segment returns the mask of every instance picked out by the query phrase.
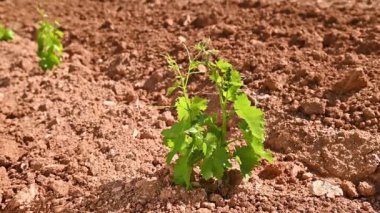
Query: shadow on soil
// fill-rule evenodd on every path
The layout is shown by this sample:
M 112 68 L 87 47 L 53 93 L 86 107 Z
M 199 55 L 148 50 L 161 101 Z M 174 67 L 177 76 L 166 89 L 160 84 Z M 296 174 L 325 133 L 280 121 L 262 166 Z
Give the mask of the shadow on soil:
M 214 183 L 207 183 L 201 182 L 199 188 L 195 188 L 191 190 L 187 190 L 182 187 L 173 185 L 171 181 L 171 176 L 168 168 L 164 168 L 159 170 L 150 177 L 135 178 L 129 181 L 121 180 L 117 180 L 109 182 L 99 187 L 95 193 L 94 191 L 95 196 L 91 196 L 84 199 L 80 206 L 76 206 L 75 209 L 70 209 L 70 211 L 80 210 L 79 212 L 85 211 L 104 212 L 113 212 L 117 211 L 126 212 L 144 212 L 149 210 L 166 209 L 167 205 L 186 204 L 193 204 L 207 201 L 209 193 L 217 193 L 222 194 L 223 186 L 219 187 Z M 228 197 L 243 190 L 239 187 L 229 187 L 228 190 L 225 186 L 224 191 L 225 197 Z

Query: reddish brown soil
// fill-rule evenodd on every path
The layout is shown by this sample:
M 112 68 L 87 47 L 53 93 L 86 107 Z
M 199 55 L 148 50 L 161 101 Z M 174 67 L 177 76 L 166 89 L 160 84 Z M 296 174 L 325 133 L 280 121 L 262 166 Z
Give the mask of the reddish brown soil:
M 178 0 L 174 1 L 154 0 L 118 0 L 42 1 L 41 5 L 51 17 L 59 20 L 65 33 L 65 52 L 63 64 L 51 73 L 44 73 L 37 67 L 35 33 L 38 16 L 35 10 L 35 2 L 24 0 L 0 0 L 0 21 L 15 30 L 17 36 L 14 41 L 0 44 L 0 211 L 9 212 L 256 212 L 380 212 L 380 195 L 373 195 L 380 190 L 380 6 L 376 1 L 304 1 Z M 275 152 L 276 161 L 273 165 L 263 164 L 256 169 L 252 177 L 235 188 L 218 187 L 213 184 L 204 184 L 189 191 L 171 184 L 171 171 L 163 159 L 168 150 L 162 144 L 160 132 L 173 122 L 174 113 L 167 108 L 157 107 L 170 105 L 175 99 L 165 97 L 165 89 L 172 83 L 173 75 L 167 68 L 161 54 L 169 53 L 181 62 L 186 60 L 180 41 L 184 40 L 190 45 L 204 38 L 211 38 L 213 45 L 243 73 L 247 91 L 266 113 L 268 132 L 266 145 Z M 344 196 L 333 198 L 313 194 L 310 189 L 315 180 L 324 180 L 343 188 Z M 190 84 L 194 91 L 206 93 L 207 89 L 195 77 Z

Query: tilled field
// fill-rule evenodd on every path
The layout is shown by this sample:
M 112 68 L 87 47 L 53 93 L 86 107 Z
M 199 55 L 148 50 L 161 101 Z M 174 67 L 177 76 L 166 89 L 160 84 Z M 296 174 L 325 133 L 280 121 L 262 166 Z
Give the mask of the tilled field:
M 14 41 L 0 43 L 0 211 L 7 212 L 280 212 L 380 212 L 380 4 L 376 1 L 310 1 L 174 0 L 123 0 L 39 1 L 40 7 L 45 9 L 49 16 L 59 21 L 65 34 L 63 64 L 52 72 L 45 73 L 37 65 L 35 35 L 39 16 L 35 8 L 37 2 L 25 0 L 2 0 L 0 4 L 0 22 L 14 29 L 17 35 Z M 165 96 L 166 90 L 173 82 L 174 77 L 161 54 L 169 53 L 181 63 L 187 61 L 182 42 L 190 46 L 205 38 L 210 38 L 214 47 L 242 73 L 247 92 L 265 112 L 267 123 L 266 147 L 273 151 L 276 159 L 274 164 L 263 163 L 254 172 L 251 178 L 234 188 L 219 188 L 212 184 L 203 184 L 188 191 L 171 183 L 172 171 L 164 160 L 168 151 L 162 143 L 160 132 L 175 122 L 176 113 L 170 106 L 176 98 Z M 195 77 L 190 82 L 191 92 L 215 99 L 208 86 Z

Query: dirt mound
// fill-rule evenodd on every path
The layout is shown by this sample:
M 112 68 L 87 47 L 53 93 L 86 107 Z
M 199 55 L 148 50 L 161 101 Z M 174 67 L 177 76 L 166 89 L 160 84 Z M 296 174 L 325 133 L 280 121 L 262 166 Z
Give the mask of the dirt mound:
M 294 130 L 290 132 L 279 127 L 279 130 L 272 132 L 267 141 L 269 146 L 285 153 L 293 153 L 297 155 L 297 158 L 315 170 L 325 175 L 329 175 L 356 182 L 360 180 L 368 179 L 375 174 L 380 162 L 379 156 L 380 152 L 380 138 L 376 135 L 372 135 L 364 131 L 357 130 L 345 131 L 338 131 L 331 128 L 319 129 L 319 130 L 314 127 L 306 126 L 300 128 L 296 133 Z

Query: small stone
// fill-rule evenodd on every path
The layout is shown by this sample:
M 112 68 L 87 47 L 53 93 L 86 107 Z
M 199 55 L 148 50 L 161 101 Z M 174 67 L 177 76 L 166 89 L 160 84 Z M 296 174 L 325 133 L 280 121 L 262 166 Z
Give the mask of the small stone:
M 314 99 L 307 100 L 302 103 L 301 102 L 301 106 L 306 114 L 312 115 L 315 114 L 324 114 L 326 109 L 326 102 L 317 98 L 312 98 Z
M 141 132 L 140 137 L 140 139 L 155 139 L 156 137 L 153 132 L 147 129 L 145 129 Z
M 70 186 L 69 191 L 69 195 L 73 197 L 79 197 L 83 195 L 84 194 L 83 190 L 79 187 L 75 186 Z
M 346 53 L 342 62 L 342 64 L 349 65 L 354 65 L 359 63 L 359 59 L 357 55 L 355 54 L 350 53 Z
M 210 14 L 200 13 L 202 14 L 198 14 L 196 18 L 192 23 L 193 26 L 197 28 L 203 28 L 207 26 L 217 24 L 218 20 L 216 14 L 212 13 Z
M 224 37 L 226 37 L 236 34 L 236 30 L 235 26 L 231 25 L 223 24 L 221 24 L 220 29 L 221 27 L 221 31 L 220 35 Z
M 9 209 L 15 209 L 21 206 L 27 205 L 31 203 L 35 198 L 38 194 L 38 188 L 36 184 L 32 184 L 28 186 L 30 187 L 24 188 L 18 192 L 17 193 L 9 203 L 7 207 Z
M 53 180 L 48 183 L 49 188 L 53 190 L 56 193 L 62 197 L 68 196 L 70 188 L 70 184 L 69 183 L 62 180 Z
M 135 138 L 137 138 L 139 136 L 140 132 L 139 130 L 135 129 L 134 129 L 132 133 L 132 137 Z
M 210 195 L 209 199 L 210 201 L 215 203 L 217 205 L 215 206 L 221 207 L 225 206 L 225 204 L 224 200 L 222 196 L 218 194 L 214 194 L 214 193 Z
M 207 208 L 208 209 L 212 209 L 210 210 L 215 209 L 215 204 L 211 202 L 202 202 L 201 205 L 201 207 Z
M 33 142 L 34 141 L 34 137 L 31 135 L 24 135 L 22 139 L 25 144 L 29 144 L 29 142 Z
M 374 111 L 375 110 L 373 110 L 370 108 L 366 108 L 363 110 L 363 114 L 367 119 L 371 119 L 376 117 L 376 115 Z
M 8 167 L 9 166 L 16 163 L 24 154 L 25 152 L 25 150 L 18 145 L 20 144 L 15 141 L 17 140 L 6 139 L 8 138 L 2 138 L 2 140 L 0 144 L 0 148 L 1 152 L 0 157 L 0 166 Z
M 335 83 L 332 88 L 332 91 L 336 93 L 341 93 L 355 92 L 360 90 L 368 86 L 369 84 L 368 78 L 364 72 L 363 70 L 356 70 L 354 71 L 348 72 L 345 77 Z
M 66 169 L 67 165 L 61 164 L 49 164 L 51 165 L 47 165 L 43 167 L 42 167 L 41 171 L 44 175 L 48 176 L 49 174 L 53 174 L 57 175 L 62 172 Z
M 302 174 L 301 179 L 304 180 L 308 180 L 313 178 L 313 174 L 309 172 L 306 172 Z
M 116 106 L 116 103 L 112 101 L 107 101 L 107 100 L 103 102 L 103 105 L 111 107 Z
M 281 175 L 284 171 L 284 167 L 281 166 L 283 165 L 275 164 L 270 164 L 266 166 L 265 167 L 259 174 L 259 177 L 262 179 L 272 179 L 276 178 L 276 177 Z
M 212 211 L 210 209 L 206 208 L 200 208 L 195 212 L 200 213 L 211 213 Z
M 10 185 L 11 183 L 8 176 L 7 171 L 5 167 L 0 167 L 0 189 L 2 189 Z
M 277 90 L 281 90 L 283 88 L 284 84 L 284 80 L 279 76 L 276 77 L 270 76 L 264 81 L 264 86 L 270 90 L 274 90 L 273 91 Z
M 114 27 L 111 21 L 109 20 L 105 20 L 99 28 L 100 29 L 105 29 L 114 30 Z
M 166 206 L 167 211 L 168 210 L 172 210 L 172 205 L 169 201 Z
M 376 93 L 378 94 L 374 94 L 372 97 L 372 101 L 375 102 L 380 102 L 380 93 Z M 0 102 L 1 100 L 1 93 L 0 95 Z
M 304 170 L 301 166 L 295 165 L 290 169 L 290 175 L 295 178 L 299 177 L 300 174 L 304 172 Z
M 55 206 L 52 208 L 54 213 L 60 213 L 65 211 L 66 209 L 65 205 L 59 205 Z
M 207 67 L 205 65 L 201 64 L 197 66 L 199 67 L 198 68 L 199 72 L 206 73 L 207 71 Z
M 116 83 L 112 88 L 116 96 L 117 101 L 124 101 L 128 103 L 132 102 L 137 100 L 137 94 L 132 85 L 128 84 L 125 85 L 120 83 Z
M 360 182 L 357 188 L 358 191 L 360 195 L 367 197 L 372 196 L 376 194 L 376 190 L 375 185 L 369 182 L 363 181 L 364 182 Z
M 352 182 L 348 181 L 343 181 L 340 186 L 341 186 L 342 189 L 347 196 L 351 198 L 354 198 L 359 196 L 354 184 Z
M 330 183 L 326 181 L 319 180 L 315 180 L 311 185 L 311 193 L 316 196 L 324 196 L 324 195 L 329 198 L 333 198 L 337 196 L 343 196 L 343 190 L 338 186 Z
M 169 18 L 165 20 L 165 25 L 168 26 L 173 26 L 174 24 L 174 20 L 170 18 Z
M 161 120 L 165 121 L 166 125 L 169 126 L 173 125 L 175 122 L 175 120 L 171 112 L 169 111 L 165 111 L 160 117 Z
M 188 40 L 183 36 L 179 36 L 178 38 L 181 43 L 184 43 Z

